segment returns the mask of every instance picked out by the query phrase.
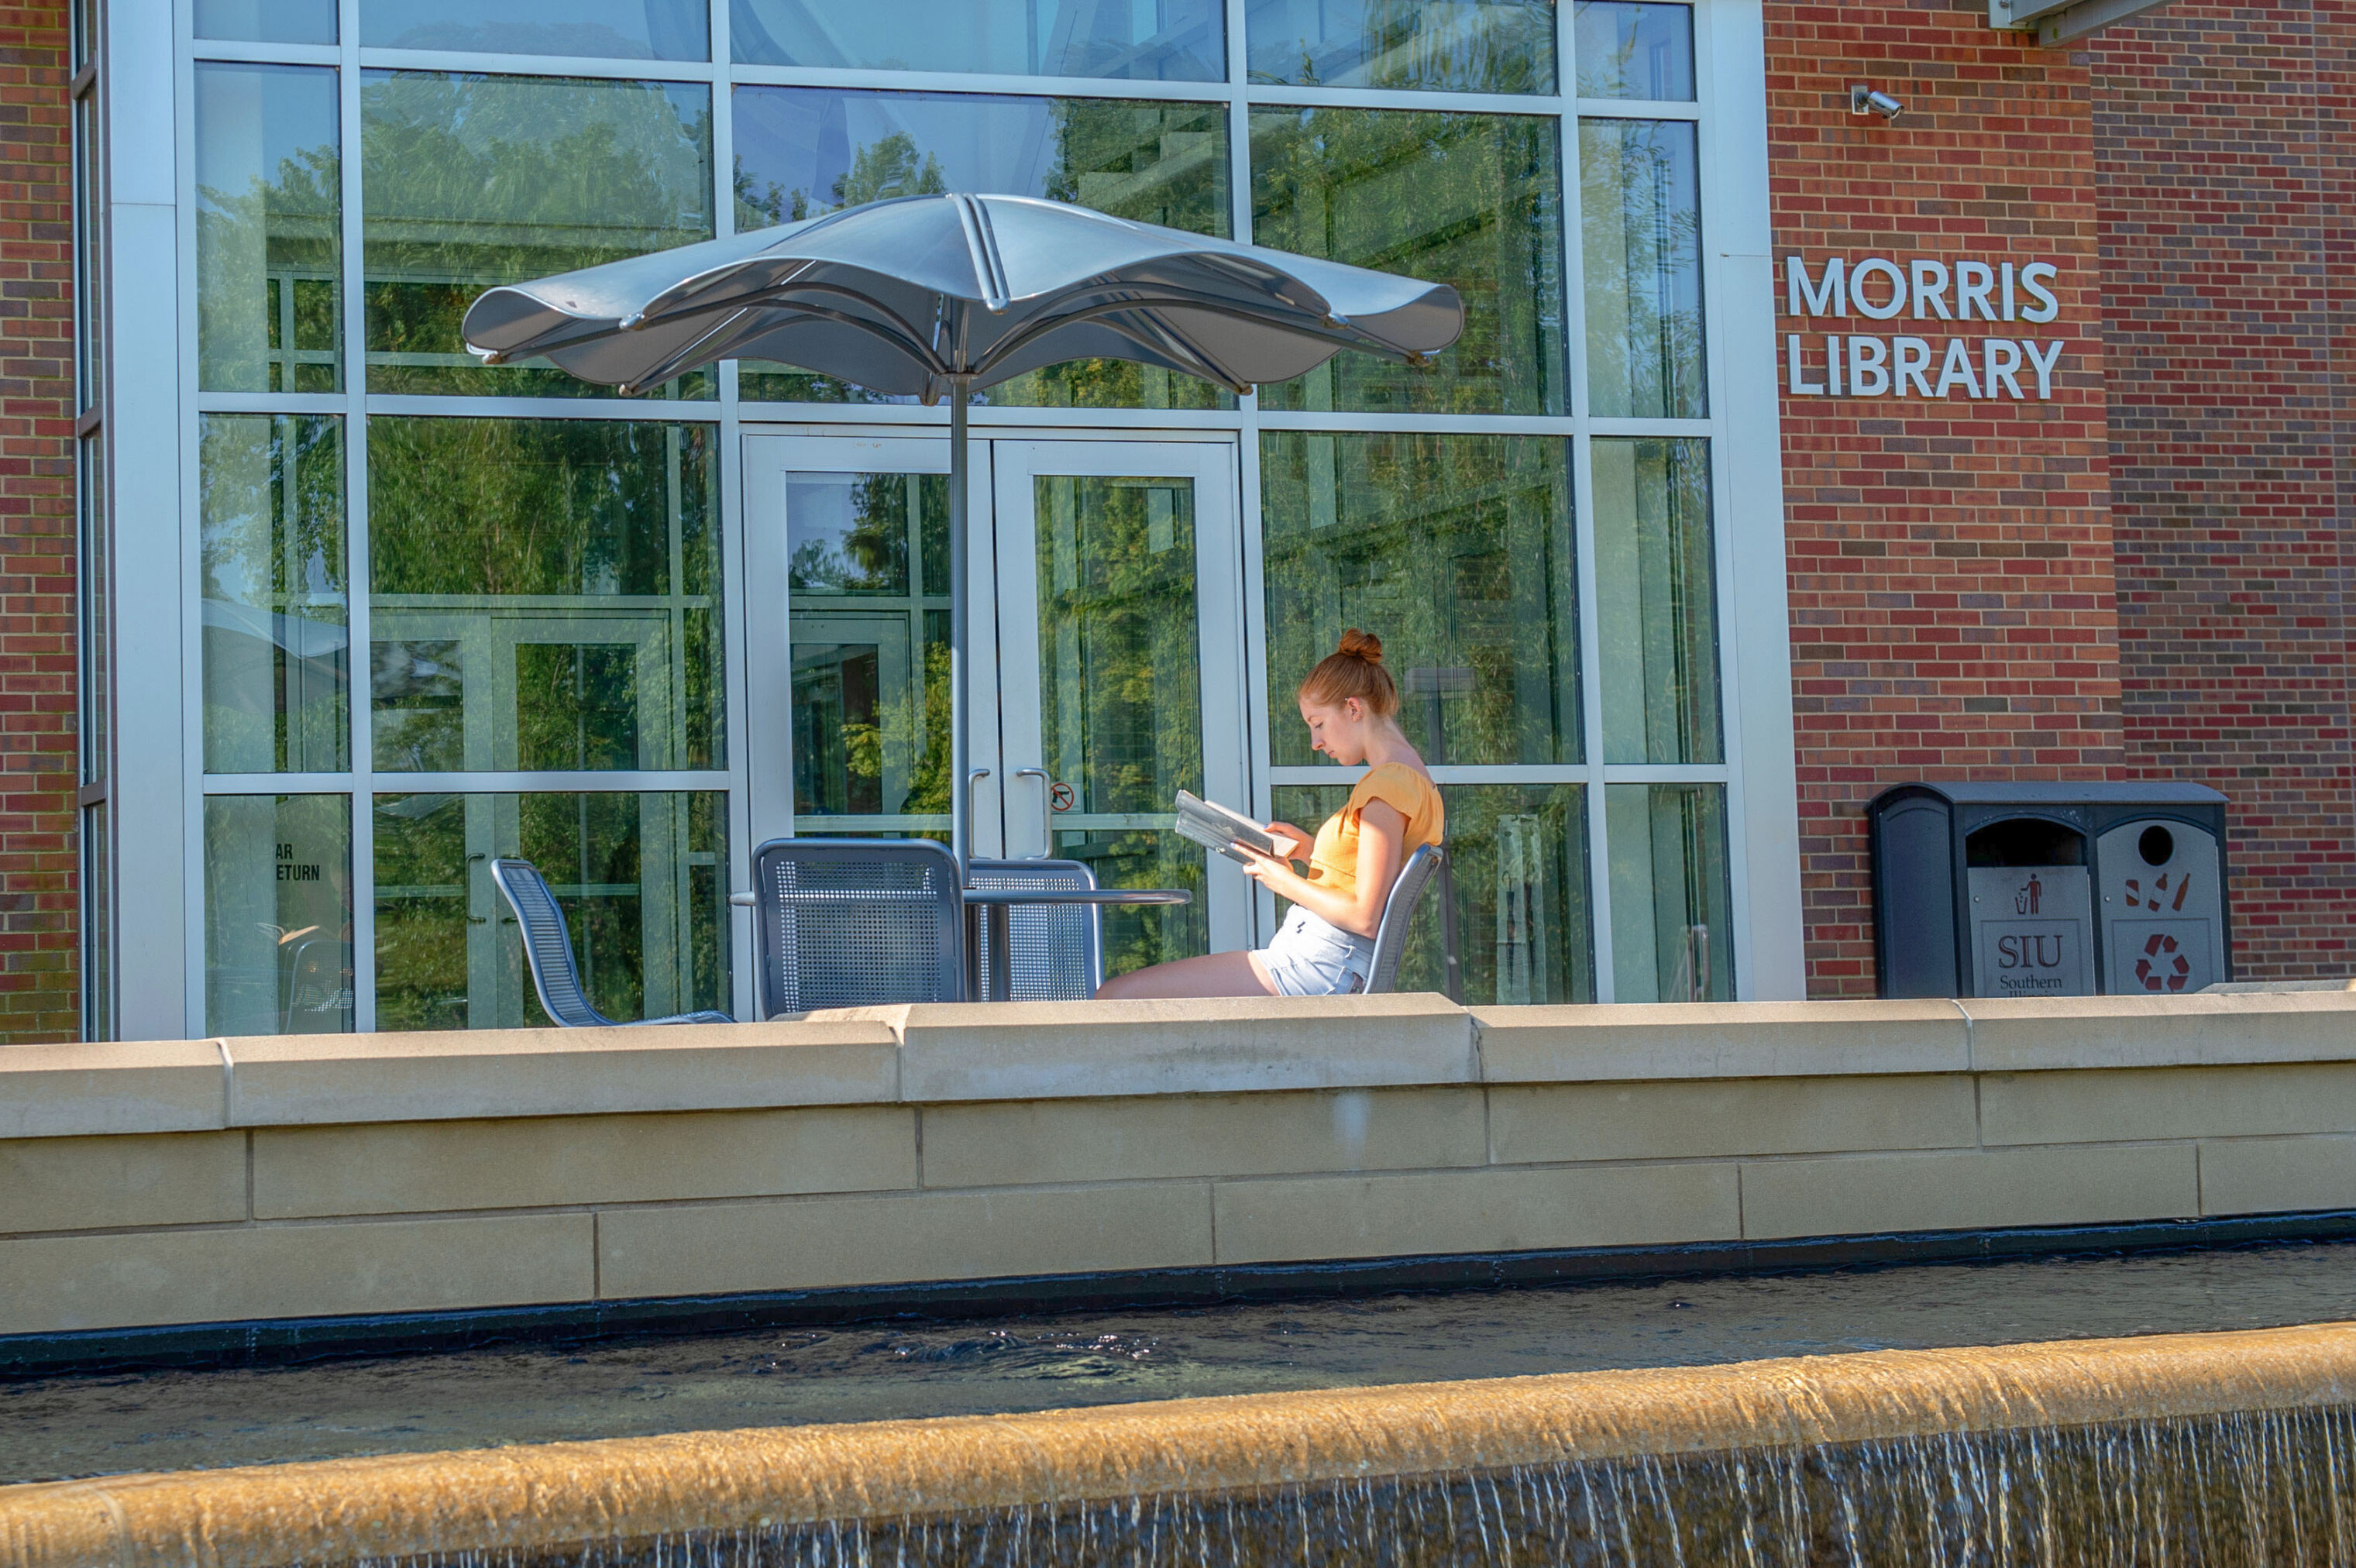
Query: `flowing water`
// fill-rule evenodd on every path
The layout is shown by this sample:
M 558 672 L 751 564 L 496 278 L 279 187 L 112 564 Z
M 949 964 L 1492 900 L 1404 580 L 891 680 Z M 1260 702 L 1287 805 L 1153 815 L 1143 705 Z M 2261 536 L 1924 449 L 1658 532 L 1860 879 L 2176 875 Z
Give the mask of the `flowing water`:
M 2227 1251 L 1281 1302 L 948 1322 L 901 1321 L 705 1338 L 492 1349 L 252 1371 L 156 1371 L 0 1383 L 0 1482 L 719 1429 L 1023 1411 L 1183 1397 L 1628 1368 L 1687 1366 L 1883 1349 L 2001 1344 L 2356 1319 L 2356 1243 L 2270 1245 Z
M 1066 1507 L 1041 1506 L 575 1547 L 541 1557 L 466 1553 L 407 1560 L 422 1568 L 498 1568 L 524 1563 L 596 1568 L 1196 1568 L 1207 1564 L 1295 1564 L 1341 1568 L 1542 1565 L 1584 1568 L 1737 1564 L 1751 1568 L 2006 1568 L 2016 1563 L 2070 1567 L 2341 1568 L 2356 1562 L 2356 1412 L 2342 1408 L 2011 1432 L 1539 1467 L 1209 1494 L 1178 1493 Z

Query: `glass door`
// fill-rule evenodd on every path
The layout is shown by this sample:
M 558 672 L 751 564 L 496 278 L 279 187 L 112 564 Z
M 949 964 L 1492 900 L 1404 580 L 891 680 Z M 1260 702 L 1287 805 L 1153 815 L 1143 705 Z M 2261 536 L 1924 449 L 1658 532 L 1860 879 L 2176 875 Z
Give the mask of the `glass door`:
M 747 436 L 745 445 L 747 618 L 744 751 L 748 760 L 750 845 L 793 834 L 949 837 L 949 584 L 948 446 L 939 438 Z M 977 477 L 968 602 L 978 627 L 988 627 L 992 588 L 985 478 Z M 999 852 L 994 799 L 977 798 L 977 853 Z M 995 716 L 987 704 L 974 711 L 975 752 L 993 749 Z M 987 443 L 976 443 L 977 469 L 987 476 Z
M 1025 441 L 976 440 L 968 593 L 975 853 L 1086 860 L 1102 886 L 1182 887 L 1196 894 L 1191 907 L 1109 912 L 1105 923 L 1108 972 L 1252 942 L 1249 884 L 1229 862 L 1207 858 L 1174 833 L 1172 798 L 1183 787 L 1248 810 L 1244 633 L 1236 448 L 1226 442 Z M 747 437 L 747 728 L 752 844 L 787 834 L 948 835 L 948 447 L 939 438 Z
M 1001 441 L 994 443 L 1000 758 L 1005 839 L 1013 854 L 1087 861 L 1102 887 L 1182 887 L 1195 893 L 1192 906 L 1107 912 L 1104 939 L 1107 974 L 1250 943 L 1248 884 L 1233 864 L 1182 839 L 1174 831 L 1173 795 L 1182 787 L 1248 811 L 1241 561 L 1236 518 L 1237 459 L 1232 445 L 1205 442 Z

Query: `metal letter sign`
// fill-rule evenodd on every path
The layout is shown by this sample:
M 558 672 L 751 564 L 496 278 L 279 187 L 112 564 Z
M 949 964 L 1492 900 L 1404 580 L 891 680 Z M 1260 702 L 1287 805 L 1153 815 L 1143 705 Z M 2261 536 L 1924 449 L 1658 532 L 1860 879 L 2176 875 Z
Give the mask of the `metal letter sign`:
M 1859 398 L 1885 396 L 1983 400 L 2051 400 L 2054 375 L 2068 340 L 1968 336 L 1825 335 L 1818 338 L 1794 332 L 1786 334 L 1785 389 L 1790 394 Z M 2059 275 L 2054 263 L 1914 258 L 1904 266 L 1887 257 L 1828 258 L 1814 272 L 1804 257 L 1792 253 L 1785 261 L 1786 315 L 1794 318 L 1861 315 L 1878 322 L 1905 315 L 1918 321 L 2044 324 L 2059 317 L 2059 300 L 2047 285 Z

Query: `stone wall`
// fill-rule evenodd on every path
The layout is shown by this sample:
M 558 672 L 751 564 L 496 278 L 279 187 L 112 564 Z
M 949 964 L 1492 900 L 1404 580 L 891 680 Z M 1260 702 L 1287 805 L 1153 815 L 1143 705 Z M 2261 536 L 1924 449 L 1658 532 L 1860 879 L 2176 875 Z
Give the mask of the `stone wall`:
M 1436 997 L 898 1008 L 760 1025 L 26 1047 L 0 1053 L 0 1334 L 1247 1264 L 2144 1221 L 2356 1208 L 2356 994 L 1461 1009 Z

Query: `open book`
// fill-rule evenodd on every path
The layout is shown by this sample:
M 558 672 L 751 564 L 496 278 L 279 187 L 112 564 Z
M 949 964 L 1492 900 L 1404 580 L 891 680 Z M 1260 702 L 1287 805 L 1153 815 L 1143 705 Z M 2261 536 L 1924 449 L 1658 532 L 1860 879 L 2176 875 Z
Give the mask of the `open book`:
M 1176 829 L 1183 837 L 1207 848 L 1217 851 L 1240 863 L 1249 864 L 1251 859 L 1235 846 L 1243 845 L 1272 857 L 1277 853 L 1277 844 L 1259 823 L 1216 804 L 1205 801 L 1182 789 L 1176 795 Z

